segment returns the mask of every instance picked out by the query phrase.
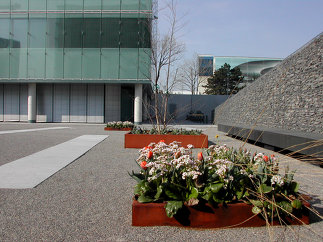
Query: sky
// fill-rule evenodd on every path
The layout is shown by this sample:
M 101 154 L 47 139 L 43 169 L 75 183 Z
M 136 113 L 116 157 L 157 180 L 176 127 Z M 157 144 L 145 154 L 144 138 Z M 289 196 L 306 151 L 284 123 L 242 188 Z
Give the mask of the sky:
M 291 54 L 323 31 L 323 0 L 177 0 L 177 15 L 181 17 L 184 25 L 179 38 L 186 46 L 185 58 L 190 58 L 194 53 L 199 54 L 219 56 L 236 56 L 261 57 L 284 58 Z M 158 15 L 158 22 L 159 30 L 161 35 L 166 32 L 168 28 L 168 24 L 165 20 L 165 11 L 160 11 Z M 166 0 L 159 0 L 159 7 L 162 7 Z

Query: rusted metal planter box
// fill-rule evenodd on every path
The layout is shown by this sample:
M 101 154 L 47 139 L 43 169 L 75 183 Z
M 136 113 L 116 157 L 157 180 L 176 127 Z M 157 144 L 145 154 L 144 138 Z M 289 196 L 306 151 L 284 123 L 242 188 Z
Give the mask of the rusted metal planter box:
M 227 204 L 226 206 L 220 205 L 216 208 L 214 208 L 207 204 L 202 206 L 186 207 L 182 213 L 177 215 L 172 218 L 167 217 L 164 207 L 166 203 L 140 203 L 133 199 L 132 210 L 132 226 L 179 226 L 197 228 L 222 228 L 245 227 L 258 227 L 266 225 L 266 221 L 259 215 L 254 215 L 252 212 L 252 205 L 241 203 Z M 286 218 L 285 221 L 288 224 L 294 225 L 309 224 L 309 219 L 308 210 L 306 210 L 306 214 L 301 215 L 296 219 Z M 281 225 L 278 220 L 274 220 L 272 224 L 269 220 L 270 225 Z M 304 203 L 305 206 L 309 207 L 309 203 Z
M 133 129 L 131 128 L 119 128 L 105 127 L 104 130 L 107 131 L 129 131 Z
M 190 144 L 194 146 L 194 148 L 207 148 L 208 146 L 208 136 L 203 134 L 199 135 L 175 135 L 167 134 L 163 135 L 153 134 L 134 134 L 129 133 L 125 134 L 125 142 L 124 147 L 127 148 L 142 148 L 148 145 L 153 142 L 157 144 L 160 140 L 164 140 L 166 144 L 168 144 L 174 141 L 181 142 L 181 146 L 186 146 Z

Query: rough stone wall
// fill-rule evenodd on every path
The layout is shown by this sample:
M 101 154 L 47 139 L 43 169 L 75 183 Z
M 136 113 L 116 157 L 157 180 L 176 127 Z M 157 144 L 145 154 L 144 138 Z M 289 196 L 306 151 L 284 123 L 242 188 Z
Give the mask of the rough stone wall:
M 272 70 L 259 78 L 253 83 L 229 99 L 215 110 L 215 123 L 271 128 L 300 131 L 301 132 L 323 134 L 323 40 L 323 32 L 307 44 L 289 56 Z

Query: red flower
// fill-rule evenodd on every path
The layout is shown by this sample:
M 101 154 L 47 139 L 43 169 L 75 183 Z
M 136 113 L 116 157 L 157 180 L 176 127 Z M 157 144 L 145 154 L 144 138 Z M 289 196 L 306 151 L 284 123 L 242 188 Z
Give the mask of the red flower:
M 274 158 L 276 156 L 273 154 L 272 153 L 271 158 Z
M 263 160 L 266 162 L 268 162 L 269 159 L 268 156 L 263 156 Z
M 147 155 L 147 159 L 152 159 L 153 157 L 153 153 L 150 149 Z
M 160 140 L 159 143 L 163 142 L 164 144 L 165 142 L 165 140 Z
M 202 152 L 199 152 L 197 158 L 198 156 L 198 160 L 201 161 L 204 159 L 203 156 Z
M 146 164 L 147 166 L 147 162 L 146 161 L 142 161 L 140 164 L 141 168 L 145 170 L 147 169 Z

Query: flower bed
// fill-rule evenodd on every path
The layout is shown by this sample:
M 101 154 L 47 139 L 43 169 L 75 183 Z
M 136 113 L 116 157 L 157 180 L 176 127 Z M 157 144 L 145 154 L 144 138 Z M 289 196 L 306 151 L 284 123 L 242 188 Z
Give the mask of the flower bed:
M 187 226 L 195 228 L 208 228 L 255 227 L 266 226 L 266 220 L 260 215 L 255 215 L 252 211 L 252 206 L 243 202 L 223 205 L 219 204 L 216 208 L 207 204 L 196 206 L 187 206 L 179 213 L 171 218 L 166 215 L 165 210 L 166 202 L 162 203 L 140 203 L 134 198 L 132 206 L 132 226 Z M 293 225 L 309 224 L 308 210 L 304 214 L 296 215 L 295 219 L 288 217 L 285 220 L 286 224 Z M 268 222 L 271 225 L 281 225 L 279 221 L 277 219 Z M 303 206 L 310 207 L 309 203 L 303 202 Z
M 134 134 L 129 133 L 125 134 L 125 140 L 124 147 L 127 148 L 141 148 L 146 146 L 150 144 L 151 143 L 155 143 L 163 139 L 165 143 L 169 144 L 174 141 L 180 142 L 182 146 L 186 146 L 190 144 L 191 144 L 196 148 L 204 148 L 208 147 L 208 136 L 203 134 L 199 135 L 177 135 L 165 134 L 161 135 L 155 134 Z
M 117 128 L 105 127 L 104 130 L 107 131 L 131 131 L 132 128 Z
M 131 132 L 125 135 L 125 141 L 124 148 L 142 148 L 152 143 L 156 143 L 162 140 L 168 145 L 174 141 L 180 142 L 182 146 L 192 145 L 196 148 L 208 148 L 208 136 L 201 133 L 203 131 L 197 130 L 191 130 L 175 129 L 161 130 L 161 134 L 158 134 L 158 131 L 156 129 L 146 130 L 139 128 L 135 127 Z
M 132 122 L 126 121 L 124 122 L 120 121 L 116 122 L 115 121 L 107 123 L 106 128 L 105 126 L 104 130 L 109 131 L 129 131 L 133 129 L 134 125 Z
M 138 181 L 134 193 L 136 199 L 133 203 L 133 225 L 139 226 L 168 225 L 178 225 L 183 223 L 182 214 L 186 219 L 186 224 L 195 227 L 215 227 L 238 226 L 259 226 L 268 224 L 309 224 L 308 215 L 306 207 L 309 206 L 298 193 L 299 184 L 293 180 L 294 172 L 285 171 L 284 175 L 280 174 L 278 162 L 275 156 L 267 156 L 260 153 L 251 155 L 247 150 L 236 150 L 223 146 L 210 146 L 204 153 L 200 152 L 196 159 L 192 153 L 192 145 L 185 148 L 174 142 L 168 145 L 164 142 L 160 142 L 141 149 L 137 162 L 141 169 L 140 173 L 132 172 L 131 176 Z M 162 215 L 154 215 L 153 221 L 149 216 L 147 209 L 154 214 L 158 211 L 163 211 Z M 151 224 L 147 224 L 144 220 L 151 221 Z M 201 224 L 203 220 L 205 225 Z

